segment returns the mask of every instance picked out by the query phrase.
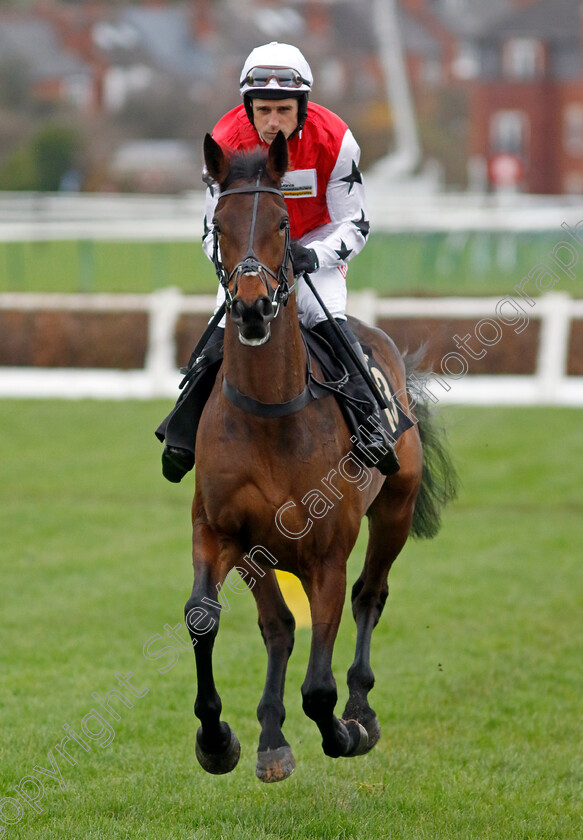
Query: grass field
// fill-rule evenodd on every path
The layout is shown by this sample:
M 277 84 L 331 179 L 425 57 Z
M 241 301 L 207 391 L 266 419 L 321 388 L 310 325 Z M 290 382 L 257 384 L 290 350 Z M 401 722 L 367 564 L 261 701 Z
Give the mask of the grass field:
M 399 840 L 579 840 L 583 835 L 582 693 L 583 515 L 581 411 L 551 409 L 448 409 L 444 414 L 464 486 L 436 541 L 408 545 L 391 574 L 391 597 L 373 641 L 372 663 L 378 680 L 371 698 L 383 728 L 382 741 L 369 756 L 333 761 L 322 754 L 316 727 L 302 714 L 299 690 L 307 664 L 309 629 L 299 629 L 288 675 L 286 733 L 298 761 L 295 775 L 279 785 L 262 785 L 253 775 L 259 727 L 255 715 L 266 664 L 251 595 L 240 595 L 224 618 L 216 649 L 216 674 L 226 716 L 242 742 L 241 764 L 228 777 L 208 777 L 194 758 L 194 665 L 192 653 L 166 637 L 164 626 L 182 624 L 182 607 L 191 588 L 189 508 L 193 482 L 174 487 L 159 475 L 160 447 L 151 433 L 168 403 L 126 403 L 3 401 L 1 408 L 2 625 L 0 702 L 2 722 L 0 798 L 0 837 L 33 840 L 144 838 L 159 840 L 328 840 L 378 837 Z M 83 718 L 96 736 L 88 751 L 70 741 L 74 765 L 54 753 L 63 780 L 34 771 L 46 788 L 37 812 L 19 798 L 15 786 L 32 796 L 36 788 L 22 779 L 39 766 L 51 771 L 49 752 L 63 737 L 66 723 L 80 734 Z M 104 726 L 89 712 L 101 709 L 92 693 L 104 695 L 116 686 L 116 674 L 132 674 L 133 709 L 114 701 L 122 719 Z M 348 609 L 339 634 L 334 663 L 342 706 L 355 634 Z M 147 642 L 156 650 L 171 644 L 176 653 L 152 662 L 142 655 Z M 363 557 L 364 531 L 349 564 L 353 581 Z
M 562 238 L 560 230 L 540 233 L 506 234 L 481 233 L 431 234 L 372 234 L 366 249 L 350 264 L 349 289 L 374 288 L 380 295 L 443 294 L 481 295 L 502 295 L 510 293 L 518 280 L 539 263 L 549 264 L 548 252 Z M 0 243 L 0 291 L 93 292 L 148 292 L 166 285 L 178 286 L 188 293 L 215 292 L 216 280 L 213 268 L 202 252 L 200 243 L 161 243 L 85 242 L 57 242 Z M 578 297 L 582 295 L 580 282 L 561 275 L 559 288 Z

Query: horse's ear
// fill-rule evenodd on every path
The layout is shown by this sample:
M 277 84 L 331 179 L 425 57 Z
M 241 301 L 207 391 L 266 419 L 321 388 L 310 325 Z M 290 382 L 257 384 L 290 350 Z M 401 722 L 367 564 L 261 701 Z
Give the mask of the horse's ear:
M 206 168 L 212 179 L 221 185 L 228 174 L 229 166 L 228 160 L 222 148 L 212 137 L 208 132 L 204 139 L 203 149 Z
M 287 170 L 289 161 L 287 141 L 284 133 L 280 130 L 270 145 L 266 167 L 266 171 L 273 181 L 279 182 Z

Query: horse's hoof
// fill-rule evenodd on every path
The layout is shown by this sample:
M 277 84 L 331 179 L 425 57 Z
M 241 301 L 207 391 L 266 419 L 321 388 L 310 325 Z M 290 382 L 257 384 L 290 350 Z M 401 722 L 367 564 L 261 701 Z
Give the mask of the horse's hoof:
M 231 772 L 235 767 L 239 761 L 241 750 L 240 744 L 235 734 L 225 722 L 221 725 L 226 728 L 230 737 L 227 747 L 221 753 L 213 753 L 205 751 L 202 747 L 200 741 L 202 737 L 202 727 L 198 728 L 196 739 L 196 756 L 199 763 L 204 770 L 210 774 L 219 775 L 225 774 Z
M 367 752 L 374 748 L 380 739 L 381 735 L 381 728 L 377 717 L 376 715 L 364 725 L 368 736 L 368 747 Z
M 355 720 L 344 720 L 342 721 L 348 730 L 351 737 L 351 741 L 355 738 L 355 746 L 348 752 L 343 755 L 346 757 L 351 757 L 367 753 L 371 747 L 369 745 L 369 739 L 367 731 L 362 724 Z
M 263 782 L 268 783 L 281 781 L 289 777 L 293 772 L 295 768 L 295 760 L 290 746 L 286 745 L 273 750 L 268 749 L 261 751 L 258 750 L 255 774 Z

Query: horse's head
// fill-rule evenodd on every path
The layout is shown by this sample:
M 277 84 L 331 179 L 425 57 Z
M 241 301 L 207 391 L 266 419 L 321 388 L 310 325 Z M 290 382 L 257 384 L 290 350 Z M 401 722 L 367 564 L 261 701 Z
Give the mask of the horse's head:
M 211 178 L 218 183 L 221 191 L 213 219 L 214 245 L 213 260 L 221 283 L 225 289 L 227 309 L 231 319 L 237 325 L 239 339 L 244 345 L 259 346 L 270 339 L 270 323 L 277 314 L 282 303 L 286 303 L 289 295 L 288 274 L 290 255 L 289 219 L 280 184 L 288 165 L 287 141 L 280 131 L 266 154 L 261 151 L 241 153 L 229 158 L 208 133 L 204 139 L 204 154 L 206 167 Z

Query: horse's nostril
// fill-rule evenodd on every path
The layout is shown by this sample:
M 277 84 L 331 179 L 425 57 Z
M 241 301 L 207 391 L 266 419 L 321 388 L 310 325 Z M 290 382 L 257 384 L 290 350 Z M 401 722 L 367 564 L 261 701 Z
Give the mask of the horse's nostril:
M 240 325 L 272 321 L 274 314 L 274 309 L 271 300 L 266 296 L 260 296 L 250 305 L 246 304 L 242 299 L 238 298 L 234 299 L 231 306 L 231 318 L 235 324 Z
M 244 303 L 240 299 L 236 299 L 232 301 L 231 310 L 231 317 L 234 322 L 238 324 L 242 323 L 246 307 Z
M 267 296 L 263 296 L 258 299 L 255 304 L 255 308 L 257 312 L 261 317 L 265 319 L 269 319 L 273 317 L 273 306 L 271 300 Z

